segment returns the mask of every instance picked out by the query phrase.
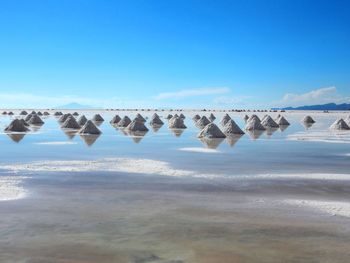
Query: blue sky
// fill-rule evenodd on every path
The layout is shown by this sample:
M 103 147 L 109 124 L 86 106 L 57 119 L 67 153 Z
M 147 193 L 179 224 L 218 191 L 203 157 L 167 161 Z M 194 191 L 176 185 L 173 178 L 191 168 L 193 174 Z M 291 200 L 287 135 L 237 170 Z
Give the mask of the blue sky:
M 128 0 L 119 1 L 101 0 L 61 0 L 39 1 L 1 0 L 0 8 L 0 107 L 49 107 L 73 102 L 104 107 L 223 107 L 227 108 L 289 106 L 331 102 L 350 102 L 350 4 L 345 1 L 303 1 L 299 0 L 267 1 L 236 1 Z

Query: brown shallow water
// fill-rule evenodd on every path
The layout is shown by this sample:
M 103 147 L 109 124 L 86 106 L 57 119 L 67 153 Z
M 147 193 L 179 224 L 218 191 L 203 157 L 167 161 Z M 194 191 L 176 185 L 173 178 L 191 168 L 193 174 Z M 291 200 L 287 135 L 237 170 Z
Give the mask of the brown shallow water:
M 298 180 L 257 180 L 245 181 L 190 179 L 185 181 L 178 178 L 167 178 L 156 176 L 131 175 L 114 173 L 84 174 L 75 173 L 56 176 L 40 174 L 27 181 L 25 186 L 32 189 L 32 194 L 26 199 L 0 203 L 0 262 L 349 262 L 350 231 L 348 218 L 320 213 L 300 208 L 294 209 L 279 202 L 283 198 L 290 197 L 318 199 L 319 196 L 347 200 L 350 195 L 349 183 L 336 181 Z

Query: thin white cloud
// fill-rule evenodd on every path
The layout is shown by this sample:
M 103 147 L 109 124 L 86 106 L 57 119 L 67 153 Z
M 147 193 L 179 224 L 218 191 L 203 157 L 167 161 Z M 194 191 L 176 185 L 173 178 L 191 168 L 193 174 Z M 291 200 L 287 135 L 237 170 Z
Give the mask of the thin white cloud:
M 245 96 L 241 95 L 243 96 L 222 96 L 214 98 L 214 103 L 217 104 L 233 105 L 234 104 L 244 104 L 251 98 L 253 97 L 249 96 Z
M 221 94 L 225 94 L 230 92 L 230 89 L 226 87 L 210 87 L 206 88 L 190 89 L 185 90 L 181 90 L 173 92 L 167 92 L 161 93 L 154 97 L 154 98 L 158 100 L 171 99 L 177 99 L 189 97 L 202 96 L 214 95 Z
M 281 100 L 277 104 L 281 106 L 299 106 L 311 104 L 316 105 L 314 104 L 337 103 L 343 103 L 350 102 L 350 98 L 342 95 L 337 91 L 336 87 L 332 86 L 331 87 L 327 87 L 313 90 L 309 92 L 301 94 L 289 93 L 285 94 Z

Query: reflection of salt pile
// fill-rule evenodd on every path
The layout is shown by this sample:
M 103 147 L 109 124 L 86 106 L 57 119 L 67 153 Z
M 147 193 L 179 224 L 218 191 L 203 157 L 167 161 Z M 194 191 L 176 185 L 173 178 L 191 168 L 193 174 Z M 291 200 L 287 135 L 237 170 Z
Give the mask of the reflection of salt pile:
M 86 115 L 83 115 L 79 118 L 78 123 L 81 127 L 82 126 L 86 124 L 87 120 L 88 119 L 84 116 Z
M 196 123 L 197 126 L 201 128 L 203 128 L 211 122 L 207 119 L 207 118 L 206 116 L 202 116 Z
M 284 117 L 280 115 L 276 120 L 276 123 L 280 126 L 289 126 L 290 124 Z
M 110 122 L 113 126 L 114 125 L 118 124 L 118 123 L 121 119 L 119 115 L 115 115 Z
M 13 141 L 17 143 L 21 141 L 24 138 L 25 134 L 26 133 L 7 133 L 8 137 Z
M 40 125 L 44 124 L 44 123 L 41 118 L 37 115 L 35 114 L 36 115 L 32 115 L 32 116 L 28 122 L 29 124 L 34 125 Z
M 277 128 L 280 126 L 270 117 L 272 116 L 266 115 L 261 122 L 261 125 L 265 127 L 266 128 Z
M 138 117 L 137 119 L 135 118 L 126 128 L 127 131 L 136 132 L 147 132 L 148 130 L 149 129 L 145 126 L 143 121 L 141 121 Z
M 103 122 L 104 121 L 103 117 L 99 114 L 95 114 L 92 119 L 92 121 L 97 122 Z
M 225 126 L 229 121 L 230 119 L 231 121 L 231 117 L 226 113 L 222 119 L 220 123 L 221 123 L 222 126 Z
M 201 118 L 197 113 L 192 119 L 196 122 Z
M 156 125 L 160 126 L 164 124 L 163 122 L 157 114 L 155 113 L 152 117 L 151 122 L 150 120 L 150 125 L 154 126 L 152 125 L 158 126 Z
M 240 128 L 235 122 L 234 120 L 230 119 L 226 124 L 224 127 L 224 132 L 226 135 L 239 134 L 244 134 L 244 133 Z
M 206 125 L 200 132 L 197 136 L 199 138 L 210 138 L 208 139 L 217 138 L 226 138 L 225 134 L 218 128 L 216 124 L 212 123 L 209 123 L 211 124 Z
M 29 130 L 23 123 L 21 120 L 17 119 L 13 120 L 5 129 L 6 132 L 28 132 Z
M 229 146 L 233 147 L 238 141 L 242 136 L 242 134 L 235 134 L 231 135 L 227 134 L 226 141 L 227 142 Z
M 187 128 L 184 123 L 184 120 L 182 118 L 176 117 L 175 116 L 173 117 L 169 120 L 169 128 L 172 129 L 183 129 Z
M 135 118 L 137 120 L 141 122 L 146 122 L 146 119 L 140 114 L 138 112 Z
M 316 123 L 315 122 L 315 120 L 310 116 L 305 116 L 302 121 L 305 123 L 310 124 Z
M 92 134 L 87 135 L 81 134 L 80 136 L 87 146 L 92 146 L 96 141 L 99 137 L 100 136 L 99 134 L 95 135 L 90 135 Z
M 128 116 L 124 116 L 117 124 L 118 127 L 127 127 L 131 122 L 130 118 Z
M 61 126 L 61 128 L 66 129 L 79 129 L 81 128 L 77 121 L 76 120 L 73 116 L 69 116 L 66 120 Z
M 350 128 L 347 124 L 343 119 L 339 119 L 335 121 L 330 127 L 331 130 L 349 130 Z
M 250 118 L 247 122 L 245 129 L 249 131 L 253 131 L 258 130 L 256 131 L 261 131 L 265 130 L 265 128 L 261 123 L 259 119 L 259 118 L 255 117 L 257 118 Z
M 89 135 L 89 134 L 96 135 L 101 134 L 101 132 L 91 120 L 88 120 L 84 126 L 83 126 L 79 132 L 80 134 L 84 134 Z

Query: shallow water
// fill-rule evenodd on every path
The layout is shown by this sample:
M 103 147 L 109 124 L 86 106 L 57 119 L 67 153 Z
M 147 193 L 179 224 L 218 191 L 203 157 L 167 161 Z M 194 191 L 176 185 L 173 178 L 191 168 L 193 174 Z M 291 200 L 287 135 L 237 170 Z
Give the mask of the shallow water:
M 0 134 L 0 175 L 2 179 L 12 178 L 11 184 L 3 185 L 7 191 L 4 195 L 12 193 L 12 200 L 0 201 L 0 262 L 348 262 L 350 255 L 348 249 L 350 242 L 348 206 L 350 190 L 349 155 L 350 133 L 335 133 L 328 131 L 329 125 L 339 117 L 347 117 L 348 113 L 310 113 L 317 122 L 311 127 L 305 128 L 300 121 L 306 113 L 288 113 L 284 114 L 291 124 L 286 130 L 275 130 L 272 134 L 246 134 L 239 138 L 203 142 L 196 138 L 199 129 L 195 127 L 191 118 L 195 113 L 185 111 L 187 128 L 181 135 L 175 134 L 165 125 L 155 132 L 151 129 L 144 137 L 129 137 L 108 123 L 114 114 L 134 116 L 136 112 L 101 112 L 106 121 L 99 126 L 103 134 L 97 138 L 88 138 L 88 144 L 78 135 L 67 135 L 60 129 L 56 118 L 52 116 L 44 119 L 45 124 L 36 131 L 25 135 L 22 139 L 17 136 L 12 138 L 6 134 Z M 230 113 L 240 127 L 244 127 L 243 114 Z M 1 131 L 10 121 L 10 117 L 0 116 Z M 221 120 L 223 113 L 214 113 L 217 117 L 216 124 Z M 143 116 L 150 117 L 154 112 L 144 112 Z M 88 112 L 87 117 L 91 117 L 94 112 Z

